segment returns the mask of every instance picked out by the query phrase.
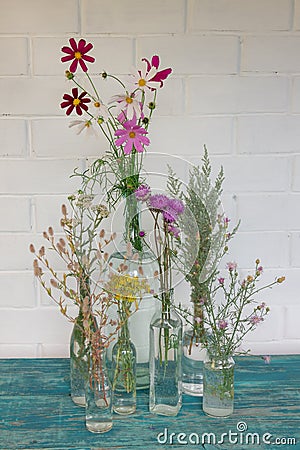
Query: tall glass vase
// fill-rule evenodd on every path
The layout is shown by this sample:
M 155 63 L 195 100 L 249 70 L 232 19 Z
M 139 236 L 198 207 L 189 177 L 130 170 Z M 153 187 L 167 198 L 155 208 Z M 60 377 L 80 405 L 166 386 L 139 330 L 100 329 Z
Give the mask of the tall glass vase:
M 150 412 L 162 415 L 171 416 L 176 416 L 181 408 L 182 402 L 182 370 L 181 366 L 182 348 L 182 322 L 180 318 L 170 305 L 162 301 L 161 310 L 156 312 L 152 319 L 150 326 L 150 382 L 149 405 Z M 162 293 L 162 297 L 166 296 L 170 297 L 172 293 Z
M 119 250 L 112 254 L 109 260 L 109 269 L 111 273 L 120 273 L 120 266 L 122 269 L 122 274 L 126 274 L 132 277 L 139 279 L 141 283 L 146 283 L 149 287 L 148 291 L 143 293 L 142 298 L 139 294 L 139 306 L 137 312 L 130 317 L 129 322 L 129 329 L 132 342 L 136 350 L 136 389 L 143 389 L 149 387 L 149 333 L 144 331 L 149 329 L 150 325 L 151 319 L 156 309 L 156 302 L 153 296 L 152 292 L 157 292 L 157 281 L 155 274 L 158 269 L 156 258 L 152 252 L 148 249 L 143 247 L 143 240 L 140 235 L 141 230 L 140 215 L 140 207 L 135 195 L 133 193 L 124 197 L 125 204 L 124 211 L 124 220 L 125 230 L 123 236 L 123 241 L 119 245 Z
M 134 346 L 130 339 L 128 324 L 126 321 L 121 328 L 117 341 L 112 350 L 112 377 L 113 399 L 113 408 L 114 412 L 124 415 L 133 414 L 136 410 L 136 351 Z
M 210 357 L 204 364 L 204 378 L 203 401 L 203 411 L 208 415 L 215 417 L 227 417 L 233 413 L 234 403 L 234 361 L 232 357 L 226 358 L 221 358 L 217 356 L 215 357 Z
M 108 431 L 113 427 L 112 410 L 112 391 L 105 360 L 105 350 L 103 349 L 97 352 L 97 358 L 91 356 L 89 367 L 89 374 L 87 378 L 85 386 L 86 404 L 86 426 L 88 430 L 94 433 L 103 433 Z

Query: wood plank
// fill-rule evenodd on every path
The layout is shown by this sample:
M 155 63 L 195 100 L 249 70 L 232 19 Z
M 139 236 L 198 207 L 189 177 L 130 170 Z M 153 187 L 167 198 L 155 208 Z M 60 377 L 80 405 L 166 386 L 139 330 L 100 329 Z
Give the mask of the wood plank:
M 238 434 L 239 439 L 244 439 L 246 433 L 259 433 L 260 440 L 265 433 L 273 434 L 273 438 L 296 438 L 297 445 L 275 446 L 278 448 L 300 450 L 300 355 L 274 356 L 268 366 L 260 357 L 236 357 L 235 396 L 235 412 L 230 418 L 222 419 L 209 418 L 202 412 L 202 399 L 184 395 L 182 409 L 177 417 L 156 416 L 148 412 L 148 390 L 139 391 L 137 413 L 127 418 L 115 415 L 113 430 L 103 435 L 95 435 L 85 430 L 84 417 L 84 409 L 76 406 L 72 403 L 69 393 L 69 359 L 20 359 L 0 360 L 0 449 L 75 449 L 79 450 L 98 449 L 163 448 L 156 438 L 161 433 L 161 441 L 167 436 L 166 447 L 172 444 L 172 448 L 204 448 L 200 445 L 179 445 L 178 440 L 178 433 L 186 433 L 186 439 L 196 439 L 195 434 L 201 437 L 205 433 L 215 433 L 217 443 L 211 445 L 205 444 L 206 449 L 270 449 L 274 446 L 263 444 L 258 447 L 248 444 L 218 444 L 222 433 L 237 432 L 237 423 L 244 422 L 248 428 L 244 435 Z M 171 433 L 176 433 L 172 438 Z

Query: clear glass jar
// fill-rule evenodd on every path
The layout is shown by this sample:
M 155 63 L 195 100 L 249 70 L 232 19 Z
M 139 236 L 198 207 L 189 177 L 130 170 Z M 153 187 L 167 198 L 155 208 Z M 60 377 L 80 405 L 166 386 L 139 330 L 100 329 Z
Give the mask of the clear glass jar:
M 208 415 L 215 417 L 228 417 L 233 413 L 234 405 L 234 361 L 232 357 L 229 357 L 225 359 L 210 357 L 204 364 L 203 396 L 203 411 Z
M 119 334 L 118 339 L 112 350 L 112 378 L 113 400 L 113 408 L 114 412 L 123 415 L 133 414 L 136 410 L 136 351 L 134 346 L 130 339 L 129 331 L 127 321 L 123 326 Z
M 199 338 L 195 334 L 194 329 L 191 327 L 184 332 L 183 337 L 183 345 L 182 368 L 182 384 L 183 392 L 188 395 L 195 396 L 203 396 L 203 377 L 204 361 L 206 357 L 206 350 L 203 346 Z
M 182 348 L 182 322 L 177 313 L 169 307 L 166 309 L 162 309 L 156 312 L 152 319 L 150 327 L 150 382 L 149 405 L 150 412 L 168 416 L 176 416 L 181 408 L 182 402 L 182 370 L 181 366 Z
M 93 433 L 103 433 L 108 431 L 113 427 L 112 410 L 112 391 L 105 361 L 105 352 L 103 348 L 98 354 L 97 360 L 93 359 L 90 364 L 89 375 L 85 385 L 86 407 L 86 428 Z

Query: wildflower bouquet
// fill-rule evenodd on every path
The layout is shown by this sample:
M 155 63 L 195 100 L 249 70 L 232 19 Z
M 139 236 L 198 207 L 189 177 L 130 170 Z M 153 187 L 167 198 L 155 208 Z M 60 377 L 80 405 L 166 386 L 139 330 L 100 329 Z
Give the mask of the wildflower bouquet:
M 79 134 L 84 129 L 91 130 L 95 126 L 101 131 L 109 144 L 109 149 L 104 156 L 96 160 L 87 172 L 81 175 L 85 184 L 99 183 L 101 188 L 106 192 L 108 204 L 114 206 L 122 196 L 126 198 L 131 196 L 131 200 L 128 206 L 129 219 L 127 223 L 125 234 L 126 241 L 130 240 L 136 250 L 142 250 L 139 234 L 139 221 L 135 204 L 132 195 L 141 183 L 141 175 L 144 152 L 149 145 L 148 130 L 156 104 L 157 93 L 158 89 L 163 87 L 163 81 L 173 72 L 171 68 L 159 70 L 160 58 L 155 54 L 150 61 L 144 57 L 141 61 L 141 67 L 133 70 L 126 84 L 119 78 L 106 72 L 102 72 L 101 77 L 97 76 L 97 81 L 111 79 L 117 83 L 120 91 L 106 102 L 102 100 L 99 90 L 89 74 L 87 64 L 95 63 L 95 57 L 88 55 L 94 46 L 82 39 L 77 42 L 73 37 L 69 41 L 70 46 L 64 46 L 61 51 L 66 54 L 61 58 L 62 62 L 71 62 L 65 76 L 75 85 L 71 94 L 64 94 L 61 108 L 67 109 L 65 114 L 69 115 L 74 112 L 81 117 L 84 113 L 85 118 L 71 122 L 70 127 L 77 126 Z M 80 67 L 87 79 L 90 89 L 86 89 L 80 82 L 76 73 Z
M 264 302 L 260 303 L 256 300 L 257 295 L 262 291 L 275 285 L 282 283 L 285 279 L 283 276 L 264 286 L 258 286 L 263 272 L 263 268 L 260 264 L 260 260 L 257 258 L 254 271 L 242 280 L 237 270 L 237 264 L 234 262 L 227 263 L 227 279 L 224 277 L 215 278 L 210 287 L 210 295 L 203 299 L 203 304 L 204 316 L 203 320 L 205 327 L 208 332 L 208 338 L 204 343 L 211 358 L 216 358 L 220 361 L 225 361 L 235 354 L 246 353 L 239 349 L 245 336 L 256 328 L 258 324 L 264 321 L 270 309 Z

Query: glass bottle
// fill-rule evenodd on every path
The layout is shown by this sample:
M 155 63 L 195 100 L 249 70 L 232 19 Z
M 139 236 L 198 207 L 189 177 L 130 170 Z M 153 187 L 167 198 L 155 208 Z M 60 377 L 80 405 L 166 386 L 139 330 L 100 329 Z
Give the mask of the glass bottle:
M 112 378 L 113 400 L 113 408 L 114 412 L 124 415 L 133 414 L 136 410 L 136 351 L 134 345 L 131 341 L 128 326 L 128 322 L 125 322 L 121 328 L 117 341 L 112 350 Z
M 234 361 L 232 357 L 225 358 L 215 357 L 211 357 L 206 360 L 204 364 L 203 404 L 203 411 L 208 415 L 215 417 L 225 417 L 229 416 L 233 413 L 234 405 Z
M 71 399 L 76 405 L 84 407 L 85 405 L 85 385 L 86 377 L 88 372 L 87 359 L 87 353 L 86 342 L 83 327 L 83 315 L 81 309 L 75 322 L 73 328 L 70 340 L 70 373 L 71 395 Z
M 98 353 L 96 358 L 93 357 L 90 366 L 89 375 L 85 385 L 86 407 L 86 428 L 93 433 L 103 433 L 108 431 L 113 427 L 112 410 L 112 391 L 105 361 L 105 350 L 102 348 Z
M 181 408 L 182 402 L 182 370 L 181 366 L 182 348 L 182 322 L 179 316 L 170 306 L 162 302 L 161 309 L 155 313 L 152 319 L 150 327 L 150 382 L 149 405 L 150 412 L 162 415 L 171 416 L 176 416 Z M 162 294 L 172 296 L 172 293 Z
M 143 240 L 140 235 L 141 228 L 140 207 L 135 195 L 131 194 L 124 197 L 125 204 L 124 209 L 124 218 L 125 230 L 123 236 L 123 241 L 120 245 L 120 249 L 112 254 L 109 260 L 109 269 L 110 273 L 119 273 L 119 268 L 122 267 L 122 274 L 127 274 L 131 277 L 138 277 L 141 281 L 144 280 L 149 284 L 149 292 L 144 294 L 139 302 L 139 306 L 137 312 L 128 320 L 131 340 L 136 350 L 136 389 L 142 389 L 149 388 L 149 333 L 144 331 L 149 329 L 151 320 L 156 309 L 156 302 L 151 292 L 157 292 L 157 279 L 154 275 L 158 268 L 156 259 L 153 253 L 148 249 L 144 248 L 143 244 Z M 128 243 L 131 243 L 131 252 L 128 252 Z M 126 271 L 123 270 L 126 266 Z

